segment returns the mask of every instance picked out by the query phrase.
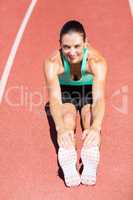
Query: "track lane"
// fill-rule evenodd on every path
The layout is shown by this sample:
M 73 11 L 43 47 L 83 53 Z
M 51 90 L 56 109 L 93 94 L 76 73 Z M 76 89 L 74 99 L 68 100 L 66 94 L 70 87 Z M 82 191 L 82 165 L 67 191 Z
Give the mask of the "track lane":
M 117 96 L 112 99 L 113 93 L 126 85 L 128 86 L 128 99 L 132 94 L 132 74 L 130 72 L 132 68 L 132 64 L 131 57 L 133 49 L 131 45 L 132 41 L 132 22 L 127 2 L 122 0 L 118 3 L 110 0 L 107 2 L 103 0 L 98 2 L 95 0 L 89 2 L 85 1 L 81 2 L 77 1 L 69 2 L 62 2 L 58 0 L 55 5 L 52 1 L 45 3 L 39 2 L 27 29 L 16 58 L 8 84 L 7 89 L 18 86 L 18 90 L 13 90 L 10 94 L 10 98 L 16 103 L 20 102 L 20 89 L 23 88 L 26 96 L 26 90 L 28 96 L 27 105 L 13 106 L 9 106 L 5 98 L 1 108 L 1 128 L 2 132 L 0 144 L 1 150 L 0 152 L 2 160 L 0 170 L 2 175 L 0 196 L 7 200 L 10 199 L 12 200 L 17 199 L 24 200 L 33 199 L 45 199 L 50 200 L 71 199 L 93 199 L 97 200 L 102 199 L 116 199 L 120 200 L 131 199 L 133 178 L 132 175 L 132 168 L 133 164 L 132 157 L 133 153 L 132 146 L 132 126 L 131 121 L 132 117 L 132 113 L 129 109 L 128 114 L 124 114 L 117 111 L 112 106 L 121 107 L 121 96 Z M 103 128 L 103 143 L 101 153 L 101 162 L 99 170 L 97 183 L 96 187 L 88 187 L 82 186 L 72 189 L 67 189 L 57 175 L 58 165 L 57 167 L 55 150 L 50 138 L 46 114 L 43 111 L 43 104 L 42 102 L 37 106 L 30 107 L 30 94 L 35 102 L 39 102 L 40 98 L 36 93 L 44 94 L 44 105 L 46 102 L 46 91 L 43 85 L 42 63 L 44 59 L 58 44 L 58 29 L 66 19 L 71 17 L 81 19 L 86 25 L 89 37 L 93 45 L 101 51 L 107 59 L 109 66 L 109 72 L 107 86 L 107 111 Z M 81 147 L 80 136 L 80 126 L 77 127 L 78 146 Z M 56 24 L 53 18 L 53 10 L 56 17 Z M 89 13 L 86 18 L 85 12 Z M 120 25 L 123 21 L 125 26 Z M 130 106 L 133 104 L 128 101 Z M 78 7 L 76 11 L 75 5 Z M 64 6 L 66 10 L 62 9 Z M 46 47 L 46 41 L 48 44 Z

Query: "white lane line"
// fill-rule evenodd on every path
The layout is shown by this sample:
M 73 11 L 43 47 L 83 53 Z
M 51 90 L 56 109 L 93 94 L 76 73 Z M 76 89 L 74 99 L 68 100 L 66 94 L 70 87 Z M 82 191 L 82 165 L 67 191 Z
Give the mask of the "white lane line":
M 1 80 L 0 81 L 0 102 L 1 104 L 2 100 L 6 86 L 10 72 L 13 65 L 13 64 L 15 57 L 17 51 L 22 38 L 24 32 L 27 24 L 29 20 L 35 6 L 37 2 L 37 0 L 32 0 L 27 10 L 23 20 L 21 24 L 17 34 L 14 42 L 9 55 L 6 63 L 4 67 L 4 69 Z
M 132 17 L 133 17 L 133 0 L 127 0 L 129 1 L 129 5 Z

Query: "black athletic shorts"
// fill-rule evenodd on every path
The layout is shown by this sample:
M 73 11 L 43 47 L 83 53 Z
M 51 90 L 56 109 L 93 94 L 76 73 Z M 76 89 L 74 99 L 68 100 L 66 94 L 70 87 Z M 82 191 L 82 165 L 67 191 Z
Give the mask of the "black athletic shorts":
M 83 106 L 87 104 L 91 104 L 93 103 L 92 94 L 92 85 L 75 86 L 71 85 L 60 85 L 61 89 L 62 101 L 64 103 L 70 103 L 74 104 L 77 110 L 80 110 Z

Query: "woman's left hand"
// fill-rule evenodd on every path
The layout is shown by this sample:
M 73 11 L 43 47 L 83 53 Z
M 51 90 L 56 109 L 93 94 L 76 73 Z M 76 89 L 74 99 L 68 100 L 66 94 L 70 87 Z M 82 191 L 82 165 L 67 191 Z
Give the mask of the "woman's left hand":
M 89 129 L 87 129 L 83 131 L 82 139 L 84 140 L 83 147 L 86 148 L 87 148 L 93 145 L 98 145 L 100 148 L 101 139 L 100 130 L 95 129 L 91 128 Z

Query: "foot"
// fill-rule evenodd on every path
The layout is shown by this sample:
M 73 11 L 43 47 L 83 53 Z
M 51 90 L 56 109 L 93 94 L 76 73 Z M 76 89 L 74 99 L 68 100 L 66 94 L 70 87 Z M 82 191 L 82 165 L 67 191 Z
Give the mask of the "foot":
M 70 149 L 61 148 L 60 146 L 58 153 L 58 157 L 59 163 L 62 169 L 64 174 L 64 178 L 65 180 L 66 186 L 70 187 L 77 186 L 80 184 L 80 176 L 76 168 L 77 156 L 76 150 L 74 148 Z
M 95 185 L 96 183 L 96 179 L 97 169 L 99 162 L 100 155 L 99 151 L 99 147 L 95 145 L 96 146 L 92 146 L 88 148 L 82 148 L 81 153 L 81 157 L 83 164 L 83 171 L 81 177 L 81 183 L 87 185 Z

